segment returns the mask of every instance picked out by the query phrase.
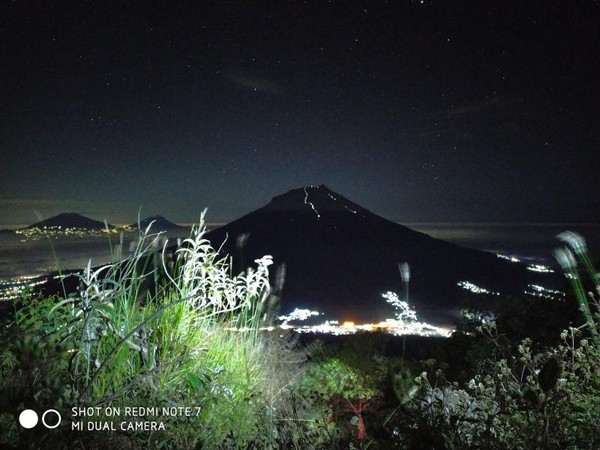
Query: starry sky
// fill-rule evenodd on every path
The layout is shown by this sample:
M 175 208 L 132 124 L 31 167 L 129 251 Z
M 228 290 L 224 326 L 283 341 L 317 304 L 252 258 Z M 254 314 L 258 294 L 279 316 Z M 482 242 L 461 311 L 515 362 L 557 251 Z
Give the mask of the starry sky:
M 392 2 L 290 1 L 47 1 L 30 2 L 5 0 L 0 10 L 0 226 L 25 225 L 61 212 L 75 212 L 114 223 L 133 223 L 141 206 L 143 217 L 159 213 L 178 223 L 195 222 L 206 206 L 208 222 L 229 222 L 265 204 L 274 196 L 305 185 L 322 184 L 376 213 L 398 222 L 578 223 L 600 221 L 600 2 L 591 0 L 543 1 L 400 0 Z

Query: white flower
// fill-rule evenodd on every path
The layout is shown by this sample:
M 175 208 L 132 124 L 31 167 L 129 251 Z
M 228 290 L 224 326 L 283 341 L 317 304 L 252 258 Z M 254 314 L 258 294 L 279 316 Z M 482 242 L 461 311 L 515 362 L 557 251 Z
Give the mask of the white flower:
M 554 251 L 554 255 L 556 259 L 563 269 L 569 271 L 577 267 L 577 263 L 573 254 L 569 249 L 559 248 Z
M 409 263 L 405 262 L 401 264 L 398 264 L 399 270 L 400 271 L 403 282 L 408 282 L 410 279 L 410 268 Z
M 584 253 L 586 250 L 586 242 L 584 238 L 579 234 L 575 232 L 571 231 L 566 231 L 557 235 L 558 239 L 564 242 L 568 245 L 578 254 Z
M 270 255 L 266 255 L 261 258 L 254 261 L 256 263 L 260 266 L 267 267 L 273 264 L 273 257 Z

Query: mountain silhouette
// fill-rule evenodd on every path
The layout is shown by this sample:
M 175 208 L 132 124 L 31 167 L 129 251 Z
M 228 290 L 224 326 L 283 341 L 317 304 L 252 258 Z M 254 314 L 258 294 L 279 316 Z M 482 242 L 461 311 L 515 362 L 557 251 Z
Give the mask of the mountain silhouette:
M 326 317 L 360 322 L 381 320 L 393 316 L 393 310 L 380 295 L 385 291 L 395 291 L 402 297 L 403 287 L 398 264 L 406 262 L 410 265 L 409 302 L 416 310 L 419 319 L 445 325 L 452 321 L 469 293 L 456 284 L 460 281 L 467 281 L 502 295 L 522 296 L 528 283 L 549 282 L 548 276 L 528 271 L 525 265 L 509 262 L 490 253 L 461 247 L 429 236 L 383 218 L 321 185 L 296 189 L 275 197 L 267 205 L 207 234 L 213 245 L 218 248 L 225 241 L 221 251 L 232 256 L 238 271 L 264 255 L 272 255 L 275 265 L 285 264 L 285 279 L 281 296 L 281 311 L 286 314 L 296 307 L 306 307 L 325 313 Z M 491 299 L 478 296 L 485 302 Z
M 155 232 L 177 230 L 182 230 L 187 229 L 176 224 L 159 215 L 149 217 L 142 220 L 138 223 L 131 224 L 130 226 L 131 228 L 145 230 L 152 223 L 151 232 Z
M 26 229 L 49 227 L 76 228 L 95 230 L 103 230 L 107 227 L 104 222 L 94 220 L 76 213 L 63 213 L 42 221 L 33 224 L 25 228 Z M 116 228 L 112 225 L 108 224 L 109 229 Z

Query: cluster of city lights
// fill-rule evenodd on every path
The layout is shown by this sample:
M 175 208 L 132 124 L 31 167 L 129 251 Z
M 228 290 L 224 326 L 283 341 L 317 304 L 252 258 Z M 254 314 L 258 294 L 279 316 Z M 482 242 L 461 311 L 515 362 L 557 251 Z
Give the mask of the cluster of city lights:
M 525 269 L 532 271 L 542 273 L 554 273 L 554 270 L 550 267 L 545 265 L 539 264 L 527 264 Z M 522 261 L 517 258 L 513 256 L 508 256 L 500 254 L 495 254 L 499 258 L 504 259 L 514 263 L 521 263 Z
M 357 324 L 351 321 L 346 321 L 340 324 L 339 322 L 334 320 L 325 322 L 321 324 L 312 326 L 307 325 L 303 326 L 283 325 L 279 328 L 286 329 L 292 329 L 296 332 L 301 333 L 326 334 L 337 335 L 349 335 L 364 332 L 381 332 L 391 334 L 398 336 L 407 335 L 415 335 L 429 337 L 448 337 L 452 334 L 453 330 L 448 328 L 439 327 L 423 322 L 406 322 L 393 319 L 388 319 L 378 323 L 371 323 Z
M 460 314 L 463 319 L 471 322 L 475 322 L 480 324 L 484 324 L 492 322 L 496 320 L 496 315 L 490 311 L 486 312 L 482 312 L 469 310 L 462 310 Z
M 399 336 L 406 335 L 414 335 L 432 337 L 449 337 L 453 330 L 447 328 L 439 327 L 423 322 L 419 322 L 415 311 L 409 306 L 408 302 L 400 299 L 399 295 L 394 292 L 388 291 L 380 295 L 396 310 L 395 318 L 389 318 L 377 323 L 366 323 L 358 324 L 352 321 L 347 321 L 340 323 L 336 320 L 328 320 L 318 325 L 301 325 L 297 323 L 322 314 L 317 311 L 301 308 L 297 308 L 289 314 L 278 317 L 283 323 L 278 327 L 283 330 L 293 330 L 299 333 L 328 334 L 337 335 L 348 335 L 363 332 L 381 332 Z M 268 330 L 272 331 L 276 327 L 269 327 Z M 403 269 L 408 272 L 408 266 Z
M 535 284 L 528 284 L 528 285 L 524 292 L 527 295 L 540 298 L 553 299 L 561 299 L 565 297 L 565 293 L 561 291 L 551 289 Z M 460 281 L 456 284 L 464 289 L 476 294 L 483 294 L 500 296 L 500 293 L 491 291 L 485 288 L 476 285 L 468 281 Z M 549 273 L 553 271 L 548 268 Z M 546 266 L 538 266 L 542 267 L 546 268 Z
M 554 273 L 554 270 L 547 266 L 539 264 L 528 264 L 526 268 L 531 271 L 543 273 Z
M 37 227 L 19 230 L 16 230 L 15 233 L 29 240 L 39 240 L 39 239 L 64 237 L 75 238 L 103 237 L 109 234 L 117 234 L 124 230 L 115 228 L 111 229 L 96 229 L 68 227 L 63 228 L 62 226 L 52 226 L 39 228 Z
M 533 284 L 529 284 L 525 290 L 525 294 L 530 295 L 536 297 L 549 299 L 553 300 L 558 299 L 565 299 L 565 293 L 561 291 L 549 289 L 538 285 Z
M 508 256 L 501 254 L 496 254 L 497 257 L 503 259 L 507 260 L 514 263 L 520 263 L 521 261 L 517 258 L 513 256 Z
M 543 287 L 539 285 L 529 284 L 525 290 L 524 293 L 531 296 L 550 299 L 560 299 L 566 297 L 563 292 Z M 496 295 L 497 297 L 500 293 L 491 291 L 467 281 L 461 281 L 456 284 L 464 289 L 476 294 Z
M 495 295 L 499 297 L 500 293 L 488 290 L 488 289 L 475 285 L 475 284 L 468 281 L 460 281 L 456 284 L 462 288 L 476 294 L 480 294 Z
M 313 334 L 346 335 L 369 332 L 377 332 L 391 334 L 397 336 L 449 337 L 450 337 L 454 330 L 450 328 L 439 327 L 423 322 L 404 322 L 393 319 L 387 319 L 378 323 L 371 323 L 357 324 L 352 321 L 346 321 L 340 324 L 338 320 L 329 320 L 317 325 L 295 325 L 287 323 L 276 326 L 262 327 L 260 331 L 287 331 L 291 330 L 298 333 Z M 241 328 L 229 328 L 230 331 L 243 332 L 248 332 L 253 331 L 248 327 Z
M 36 286 L 46 283 L 47 279 L 39 279 L 39 276 L 31 275 L 24 275 L 0 280 L 0 301 L 8 301 L 17 299 L 21 297 Z

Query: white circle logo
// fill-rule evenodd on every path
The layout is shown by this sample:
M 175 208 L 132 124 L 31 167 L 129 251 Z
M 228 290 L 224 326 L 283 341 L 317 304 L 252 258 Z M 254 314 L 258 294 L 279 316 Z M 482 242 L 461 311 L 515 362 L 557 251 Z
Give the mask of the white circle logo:
M 60 424 L 62 419 L 60 414 L 57 410 L 53 409 L 49 409 L 43 413 L 42 418 L 42 422 L 45 427 L 49 429 L 53 429 L 58 427 Z M 53 413 L 56 415 L 57 419 L 55 424 L 48 424 L 46 421 L 46 417 L 49 413 Z
M 38 422 L 38 414 L 34 410 L 30 409 L 26 409 L 21 412 L 19 416 L 19 423 L 23 428 L 30 429 L 36 426 Z

